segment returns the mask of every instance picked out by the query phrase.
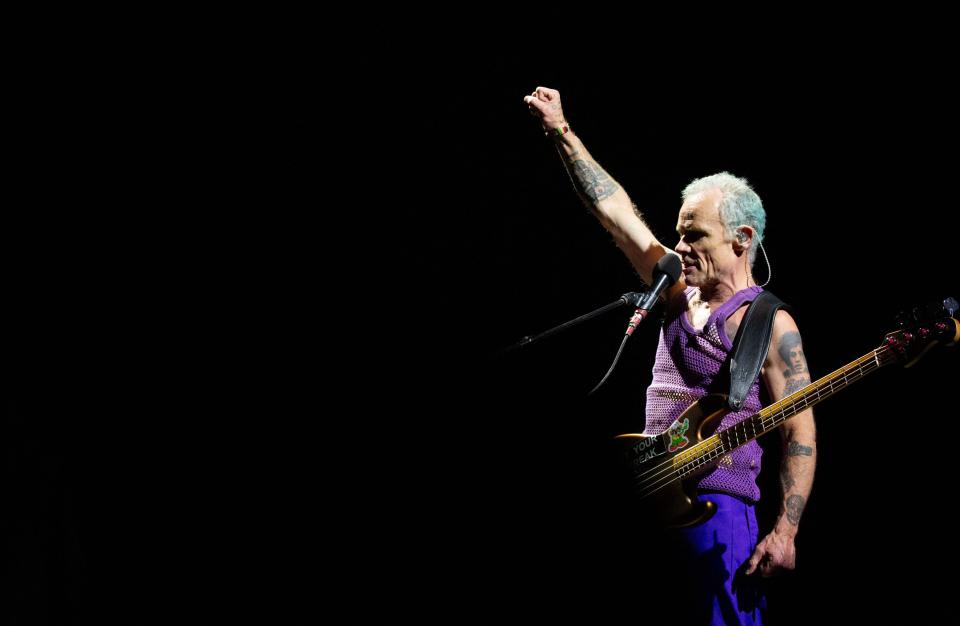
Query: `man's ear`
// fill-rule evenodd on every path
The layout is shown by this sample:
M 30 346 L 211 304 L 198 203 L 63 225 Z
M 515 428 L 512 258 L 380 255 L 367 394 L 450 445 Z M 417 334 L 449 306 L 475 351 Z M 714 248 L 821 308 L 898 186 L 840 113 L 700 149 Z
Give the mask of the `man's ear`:
M 737 228 L 733 242 L 734 250 L 738 255 L 741 254 L 749 248 L 752 244 L 754 230 L 748 226 L 744 225 Z

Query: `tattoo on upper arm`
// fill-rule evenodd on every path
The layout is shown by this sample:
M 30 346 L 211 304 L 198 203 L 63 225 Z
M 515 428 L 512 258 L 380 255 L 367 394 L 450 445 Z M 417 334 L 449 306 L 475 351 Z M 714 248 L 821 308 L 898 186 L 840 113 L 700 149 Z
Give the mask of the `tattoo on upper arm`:
M 778 349 L 779 354 L 783 360 L 787 364 L 787 368 L 784 372 L 784 376 L 788 377 L 803 374 L 808 374 L 805 357 L 799 332 L 795 331 L 784 333 L 780 341 Z
M 576 160 L 571 165 L 571 171 L 579 190 L 591 200 L 595 202 L 605 199 L 614 194 L 619 188 L 616 182 L 597 164 L 583 160 Z
M 786 512 L 788 520 L 794 525 L 798 524 L 805 505 L 805 500 L 802 496 L 796 495 L 791 495 L 786 502 Z
M 809 375 L 804 375 L 787 381 L 784 390 L 784 396 L 790 395 L 811 383 Z
M 790 456 L 812 456 L 813 450 L 811 446 L 805 446 L 792 440 L 788 445 L 788 449 L 787 454 Z

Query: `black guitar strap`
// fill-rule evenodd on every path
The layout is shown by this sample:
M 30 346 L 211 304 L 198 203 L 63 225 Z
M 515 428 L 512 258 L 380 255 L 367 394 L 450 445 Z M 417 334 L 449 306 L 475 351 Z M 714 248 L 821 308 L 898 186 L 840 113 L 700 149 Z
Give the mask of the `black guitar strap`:
M 730 388 L 728 400 L 729 407 L 735 411 L 742 407 L 752 385 L 758 376 L 771 342 L 773 325 L 776 312 L 779 308 L 790 309 L 786 304 L 769 291 L 762 291 L 749 305 L 740 326 L 732 347 L 730 363 Z

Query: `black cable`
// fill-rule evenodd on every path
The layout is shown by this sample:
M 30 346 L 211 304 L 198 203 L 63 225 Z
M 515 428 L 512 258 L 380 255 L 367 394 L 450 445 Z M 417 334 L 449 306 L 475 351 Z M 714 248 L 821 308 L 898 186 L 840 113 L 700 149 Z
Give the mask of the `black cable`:
M 590 396 L 602 386 L 610 376 L 615 368 L 627 341 L 631 335 L 625 334 L 612 364 L 603 378 L 587 395 Z

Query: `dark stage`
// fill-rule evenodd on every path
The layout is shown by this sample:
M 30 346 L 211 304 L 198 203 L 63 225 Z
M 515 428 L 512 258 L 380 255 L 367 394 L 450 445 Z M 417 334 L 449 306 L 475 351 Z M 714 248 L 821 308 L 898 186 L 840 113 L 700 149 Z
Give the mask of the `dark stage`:
M 192 86 L 200 109 L 162 107 L 173 119 L 130 135 L 142 116 L 135 110 L 93 108 L 98 121 L 122 120 L 91 162 L 78 150 L 68 160 L 85 164 L 51 185 L 42 168 L 23 167 L 31 188 L 46 190 L 15 210 L 5 233 L 13 330 L 6 358 L 6 623 L 214 623 L 252 617 L 264 623 L 305 623 L 347 614 L 346 621 L 478 623 L 643 623 L 644 586 L 657 568 L 643 559 L 650 540 L 625 519 L 609 478 L 609 438 L 640 429 L 658 330 L 656 314 L 638 328 L 606 386 L 586 397 L 610 365 L 630 312 L 622 308 L 537 344 L 503 355 L 503 347 L 643 288 L 627 260 L 577 198 L 554 150 L 521 99 L 539 84 L 560 89 L 569 122 L 600 164 L 625 187 L 657 236 L 672 247 L 682 187 L 694 178 L 725 170 L 748 179 L 765 202 L 772 291 L 792 305 L 814 380 L 877 348 L 901 309 L 960 293 L 956 272 L 956 103 L 935 68 L 859 67 L 855 73 L 794 59 L 775 75 L 730 59 L 737 73 L 649 64 L 550 64 L 503 56 L 432 70 L 428 54 L 402 60 L 388 76 L 309 80 L 317 50 L 290 48 L 285 66 L 251 55 L 251 74 Z M 887 367 L 817 406 L 819 460 L 813 492 L 799 528 L 797 570 L 769 582 L 770 624 L 801 624 L 824 616 L 929 623 L 953 612 L 948 573 L 959 556 L 951 541 L 952 420 L 956 418 L 957 350 L 934 349 L 913 368 Z M 762 492 L 775 495 L 779 435 L 766 440 Z M 325 107 L 335 100 L 353 110 L 336 118 Z M 24 159 L 49 165 L 39 149 Z

